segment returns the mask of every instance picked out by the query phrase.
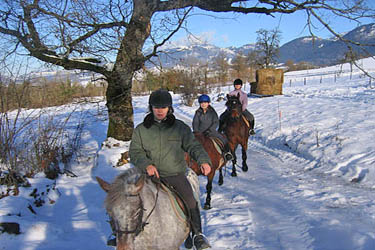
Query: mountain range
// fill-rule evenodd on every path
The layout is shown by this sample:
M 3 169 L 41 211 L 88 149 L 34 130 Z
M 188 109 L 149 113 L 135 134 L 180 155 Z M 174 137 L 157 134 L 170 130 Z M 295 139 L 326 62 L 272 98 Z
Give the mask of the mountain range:
M 289 60 L 291 60 L 296 63 L 301 62 L 306 62 L 318 66 L 327 66 L 337 64 L 341 62 L 348 50 L 347 44 L 337 39 L 324 39 L 316 37 L 301 37 L 286 43 L 280 47 L 280 52 L 278 60 L 279 63 L 284 63 Z M 162 53 L 159 54 L 158 58 L 152 57 L 153 63 L 147 63 L 146 67 L 150 68 L 160 64 L 167 69 L 178 65 L 183 67 L 196 66 L 199 61 L 201 64 L 212 63 L 215 57 L 221 55 L 229 62 L 239 53 L 246 55 L 255 49 L 255 44 L 247 44 L 240 47 L 232 47 L 222 48 L 209 44 L 195 44 L 188 46 L 177 46 L 165 48 Z M 39 82 L 41 78 L 49 80 L 53 80 L 60 79 L 60 80 L 69 79 L 74 82 L 80 82 L 85 84 L 98 76 L 94 73 L 76 70 L 60 70 L 56 71 L 53 70 L 49 71 L 40 71 L 31 73 L 27 78 L 32 82 Z M 343 39 L 362 44 L 373 45 L 365 47 L 368 53 L 366 56 L 375 55 L 375 23 L 360 26 L 348 32 L 342 36 Z M 364 54 L 358 46 L 353 46 L 353 50 L 358 54 Z M 8 82 L 2 77 L 2 81 Z M 23 82 L 23 78 L 19 81 Z
M 371 46 L 365 46 L 361 48 L 357 45 L 353 45 L 353 51 L 358 55 L 364 55 L 367 57 L 371 55 L 375 55 L 375 23 L 360 26 L 348 32 L 342 36 L 342 41 L 336 38 L 330 39 L 324 39 L 317 37 L 307 36 L 295 39 L 284 44 L 280 48 L 280 52 L 278 60 L 279 63 L 284 63 L 289 60 L 296 62 L 306 62 L 318 66 L 334 65 L 342 61 L 348 51 L 348 45 L 343 41 L 347 41 Z M 229 61 L 233 59 L 240 52 L 246 55 L 251 51 L 255 49 L 255 44 L 247 44 L 238 48 L 234 47 L 220 48 L 210 44 L 197 44 L 189 46 L 170 47 L 164 50 L 159 56 L 157 60 L 154 59 L 154 63 L 158 64 L 160 63 L 165 67 L 172 67 L 178 65 L 193 65 L 198 62 L 204 63 L 208 62 L 212 62 L 214 58 L 220 55 L 224 56 Z

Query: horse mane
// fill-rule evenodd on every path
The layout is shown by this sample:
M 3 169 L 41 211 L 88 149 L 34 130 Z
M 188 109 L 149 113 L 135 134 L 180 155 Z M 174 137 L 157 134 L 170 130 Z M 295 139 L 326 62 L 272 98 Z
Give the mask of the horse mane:
M 125 202 L 127 198 L 127 195 L 135 195 L 139 193 L 141 189 L 138 186 L 144 183 L 139 183 L 139 181 L 142 176 L 142 172 L 136 167 L 133 167 L 126 170 L 121 174 L 117 176 L 112 184 L 110 189 L 105 200 L 105 206 L 107 209 L 112 207 L 116 204 Z M 144 182 L 144 178 L 140 181 Z
M 229 118 L 229 120 L 235 120 L 242 115 L 242 105 L 241 103 L 238 95 L 227 95 L 227 100 L 225 104 L 226 105 L 228 109 L 231 114 L 231 115 Z M 236 104 L 233 104 L 233 101 L 236 101 Z
M 205 140 L 205 137 L 203 133 L 199 132 L 194 132 L 195 137 L 202 145 Z

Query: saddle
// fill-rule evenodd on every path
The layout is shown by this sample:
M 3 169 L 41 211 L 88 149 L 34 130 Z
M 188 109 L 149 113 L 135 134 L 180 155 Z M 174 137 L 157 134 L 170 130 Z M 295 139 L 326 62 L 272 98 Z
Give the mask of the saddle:
M 223 143 L 219 138 L 215 137 L 209 137 L 212 141 L 214 145 L 216 150 L 217 150 L 219 154 L 222 154 L 224 148 L 224 144 Z
M 167 193 L 171 202 L 172 205 L 177 215 L 179 215 L 180 219 L 185 220 L 190 217 L 189 210 L 186 203 L 181 196 L 174 188 L 164 181 L 155 177 L 151 177 L 152 182 L 159 188 L 163 191 Z

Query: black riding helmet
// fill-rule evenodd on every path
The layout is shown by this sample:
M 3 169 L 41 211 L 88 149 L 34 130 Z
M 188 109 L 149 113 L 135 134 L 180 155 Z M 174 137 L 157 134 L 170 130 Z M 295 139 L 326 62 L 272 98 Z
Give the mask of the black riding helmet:
M 242 87 L 243 83 L 242 80 L 238 78 L 238 79 L 235 80 L 233 84 L 234 85 L 241 85 Z
M 167 107 L 173 106 L 172 105 L 172 98 L 170 94 L 167 90 L 163 89 L 159 89 L 151 93 L 150 97 L 149 98 L 149 105 L 156 108 Z

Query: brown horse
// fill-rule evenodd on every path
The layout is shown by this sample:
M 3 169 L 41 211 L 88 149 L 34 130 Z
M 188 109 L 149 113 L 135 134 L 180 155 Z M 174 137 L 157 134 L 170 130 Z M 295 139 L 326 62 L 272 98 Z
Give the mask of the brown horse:
M 232 152 L 233 156 L 232 164 L 233 163 L 231 176 L 237 176 L 236 169 L 237 158 L 235 152 L 238 145 L 241 145 L 242 149 L 242 169 L 244 172 L 248 171 L 248 167 L 246 162 L 247 158 L 248 138 L 249 136 L 250 126 L 242 113 L 242 105 L 239 99 L 239 93 L 237 96 L 233 96 L 227 95 L 227 101 L 225 105 L 227 106 L 229 114 L 224 132 L 227 137 L 229 142 L 229 146 Z
M 211 195 L 213 178 L 214 178 L 216 170 L 219 170 L 219 177 L 218 184 L 221 185 L 223 184 L 223 179 L 222 168 L 226 163 L 222 154 L 218 152 L 211 138 L 207 137 L 203 133 L 199 133 L 195 132 L 194 134 L 196 138 L 203 146 L 205 150 L 208 154 L 211 160 L 212 166 L 211 172 L 207 176 L 207 180 L 206 190 L 207 194 L 205 203 L 203 208 L 206 210 L 211 208 Z M 190 158 L 188 154 L 185 155 L 186 160 L 190 168 L 192 168 L 194 172 L 198 175 L 203 175 L 198 165 L 195 161 Z

